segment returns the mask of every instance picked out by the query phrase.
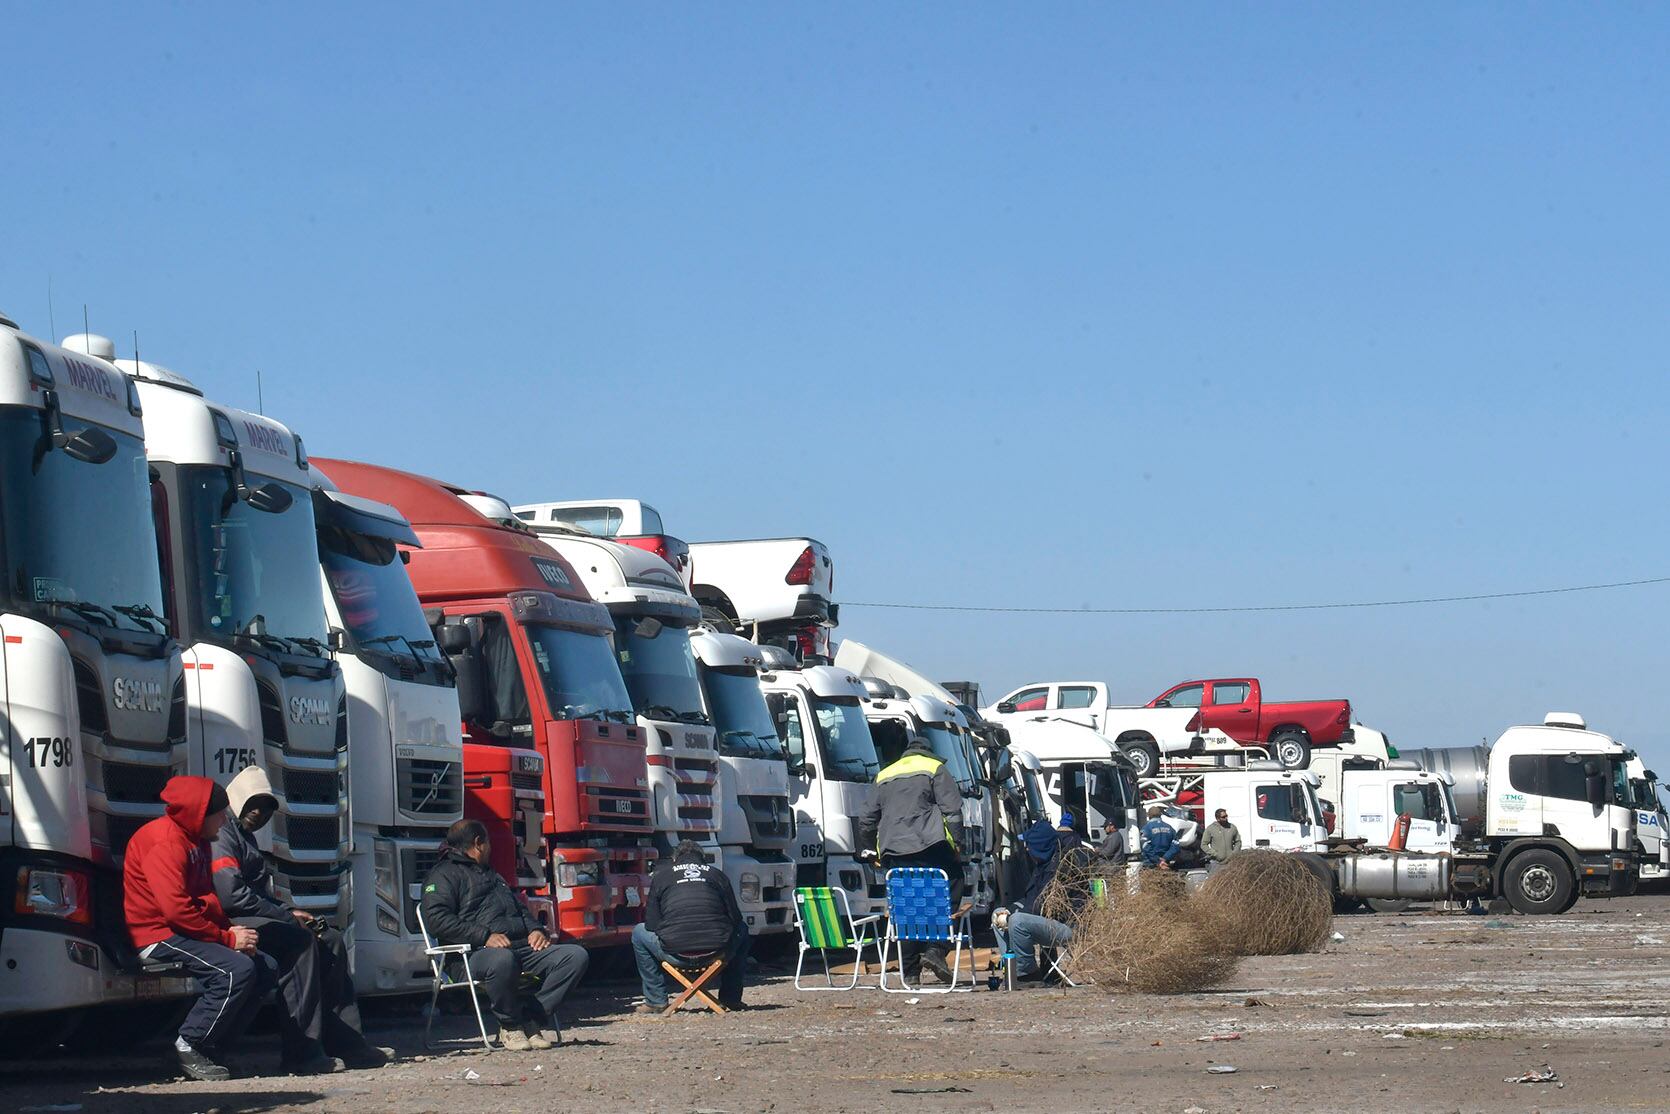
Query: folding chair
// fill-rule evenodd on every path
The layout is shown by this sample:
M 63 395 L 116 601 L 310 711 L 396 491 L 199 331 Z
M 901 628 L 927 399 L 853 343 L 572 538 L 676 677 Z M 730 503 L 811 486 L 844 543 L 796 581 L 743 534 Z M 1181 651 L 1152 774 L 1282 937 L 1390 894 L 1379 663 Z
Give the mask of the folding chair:
M 722 952 L 702 956 L 673 956 L 661 963 L 662 969 L 677 980 L 684 988 L 668 1005 L 662 1012 L 663 1017 L 673 1014 L 693 996 L 714 1013 L 723 1014 L 728 1012 L 704 987 L 721 972 L 727 962 Z M 686 972 L 695 972 L 694 980 L 687 976 Z
M 879 987 L 884 991 L 898 993 L 949 993 L 955 990 L 973 991 L 975 978 L 971 961 L 968 987 L 958 987 L 961 956 L 965 941 L 973 950 L 969 913 L 967 907 L 956 917 L 951 906 L 949 882 L 945 872 L 937 868 L 899 867 L 888 871 L 886 876 L 888 911 L 887 929 L 883 944 Z M 935 943 L 955 942 L 951 985 L 937 988 L 911 987 L 904 981 L 902 942 Z M 900 970 L 898 987 L 889 986 L 887 980 L 887 955 L 898 945 Z
M 796 990 L 815 991 L 845 991 L 855 989 L 862 974 L 865 946 L 874 945 L 880 957 L 880 941 L 866 930 L 882 919 L 879 913 L 855 919 L 851 913 L 849 900 L 844 890 L 821 887 L 798 887 L 794 893 L 796 924 L 799 934 L 799 953 L 794 980 Z M 853 974 L 851 983 L 844 985 L 834 985 L 828 952 L 851 950 L 853 954 Z M 825 969 L 827 986 L 802 986 L 803 963 L 808 951 L 818 951 Z M 835 907 L 838 894 L 840 908 Z
M 491 1054 L 493 1046 L 487 1032 L 483 1014 L 474 989 L 481 984 L 473 977 L 468 958 L 472 948 L 469 944 L 437 945 L 428 931 L 419 907 L 417 917 L 426 956 L 430 961 L 432 972 L 432 992 L 424 1040 L 426 1049 L 432 1048 L 431 1035 L 438 998 L 442 990 L 463 989 L 468 991 L 474 1010 L 484 1048 Z M 462 965 L 464 976 L 462 980 L 455 978 L 447 968 L 447 962 L 455 956 Z

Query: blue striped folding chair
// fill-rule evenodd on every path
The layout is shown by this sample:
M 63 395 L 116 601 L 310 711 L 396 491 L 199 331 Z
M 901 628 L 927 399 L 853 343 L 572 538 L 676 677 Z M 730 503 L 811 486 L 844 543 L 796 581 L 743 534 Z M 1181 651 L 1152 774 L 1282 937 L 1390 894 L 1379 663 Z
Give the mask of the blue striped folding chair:
M 966 907 L 960 918 L 953 915 L 948 877 L 941 869 L 923 867 L 897 867 L 886 874 L 888 921 L 883 947 L 880 989 L 890 992 L 929 993 L 949 993 L 955 990 L 974 990 L 970 917 Z M 951 986 L 932 988 L 907 986 L 903 974 L 902 946 L 903 942 L 954 944 Z M 960 961 L 966 942 L 972 955 L 967 986 L 959 986 Z M 889 951 L 897 952 L 899 964 L 898 986 L 889 986 L 887 964 Z

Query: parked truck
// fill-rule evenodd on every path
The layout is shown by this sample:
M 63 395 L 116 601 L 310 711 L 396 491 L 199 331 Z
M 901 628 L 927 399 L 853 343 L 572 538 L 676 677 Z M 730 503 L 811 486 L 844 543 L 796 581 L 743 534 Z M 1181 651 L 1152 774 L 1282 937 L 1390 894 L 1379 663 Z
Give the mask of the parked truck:
M 766 663 L 760 647 L 737 636 L 703 629 L 691 635 L 704 706 L 716 731 L 720 768 L 718 818 L 719 864 L 731 882 L 745 921 L 754 935 L 782 933 L 793 929 L 792 906 L 796 874 L 794 851 L 796 827 L 784 747 L 760 686 L 759 673 Z
M 642 920 L 653 831 L 643 737 L 613 651 L 614 623 L 606 608 L 591 599 L 574 568 L 528 529 L 502 500 L 410 473 L 354 462 L 322 459 L 318 464 L 342 490 L 393 505 L 410 521 L 424 548 L 408 550 L 411 581 L 436 624 L 438 642 L 454 666 L 467 744 L 536 750 L 542 759 L 546 807 L 542 827 L 561 935 L 591 947 L 624 943 L 633 925 Z M 490 772 L 471 767 L 474 746 L 465 746 L 466 784 L 480 777 L 528 777 L 528 770 L 504 770 L 505 754 Z
M 839 606 L 833 602 L 834 568 L 826 545 L 809 537 L 697 542 L 688 545 L 694 580 L 691 590 L 712 623 L 727 625 L 759 644 L 782 646 L 807 663 L 828 663 L 832 657 L 831 632 L 838 622 Z
M 676 570 L 687 592 L 691 586 L 692 567 L 688 543 L 665 532 L 660 514 L 648 504 L 636 499 L 562 501 L 519 505 L 513 508 L 516 517 L 534 527 L 558 527 L 570 532 L 605 538 L 654 553 Z
M 314 507 L 331 642 L 337 647 L 348 698 L 348 749 L 353 827 L 352 867 L 355 899 L 354 974 L 359 995 L 406 993 L 426 988 L 431 973 L 416 915 L 422 882 L 439 857 L 447 827 L 464 813 L 464 766 L 459 706 L 452 671 L 435 641 L 405 568 L 400 547 L 421 548 L 418 537 L 397 509 L 337 490 L 326 474 L 314 468 Z
M 1139 778 L 1154 775 L 1166 759 L 1203 753 L 1210 741 L 1201 733 L 1199 709 L 1162 707 L 1129 707 L 1112 704 L 1106 685 L 1100 682 L 1051 681 L 1022 685 L 980 713 L 987 719 L 1003 724 L 1017 739 L 1025 735 L 1029 724 L 1057 720 L 1086 727 L 1103 735 L 1127 758 Z
M 883 911 L 886 893 L 877 872 L 857 859 L 856 822 L 873 800 L 874 782 L 880 766 L 862 703 L 865 691 L 857 675 L 834 666 L 805 664 L 780 647 L 762 646 L 765 663 L 759 679 L 778 734 L 784 743 L 795 821 L 796 886 L 826 885 L 843 890 L 855 917 Z
M 1352 740 L 1352 714 L 1349 701 L 1341 699 L 1294 702 L 1264 702 L 1258 678 L 1226 678 L 1190 681 L 1173 686 L 1149 702 L 1148 708 L 1197 709 L 1199 717 L 1198 725 L 1201 732 L 1219 732 L 1243 746 L 1265 747 L 1273 758 L 1292 770 L 1307 767 L 1313 748 L 1338 746 Z
M 1640 757 L 1629 760 L 1628 769 L 1633 803 L 1636 813 L 1637 835 L 1642 847 L 1640 870 L 1640 881 L 1657 883 L 1663 880 L 1670 869 L 1670 840 L 1666 840 L 1666 832 L 1670 830 L 1670 818 L 1659 795 L 1657 774 L 1646 768 Z
M 354 905 L 349 860 L 351 842 L 346 689 L 329 641 L 311 477 L 303 442 L 284 424 L 211 401 L 185 377 L 156 364 L 122 359 L 115 364 L 134 379 L 147 416 L 145 428 L 168 628 L 184 645 L 189 771 L 226 784 L 249 764 L 263 767 L 272 785 L 278 811 L 257 837 L 271 868 L 278 898 L 330 922 L 352 937 Z M 81 335 L 65 342 L 86 351 L 114 353 L 108 339 Z
M 136 1003 L 186 994 L 189 981 L 143 974 L 127 938 L 122 911 L 120 863 L 131 832 L 164 811 L 157 794 L 169 777 L 187 772 L 187 708 L 180 647 L 166 630 L 138 388 L 104 360 L 34 339 L 0 315 L 0 609 L 0 875 L 7 883 L 0 909 L 0 1034 L 12 1050 L 53 1043 L 111 1010 L 113 1029 L 144 1027 L 131 1013 Z

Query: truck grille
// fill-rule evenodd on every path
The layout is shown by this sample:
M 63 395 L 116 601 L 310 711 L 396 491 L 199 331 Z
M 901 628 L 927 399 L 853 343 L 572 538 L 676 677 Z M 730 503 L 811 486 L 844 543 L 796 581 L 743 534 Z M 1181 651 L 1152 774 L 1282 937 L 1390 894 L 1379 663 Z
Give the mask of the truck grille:
M 414 934 L 418 932 L 417 915 L 418 900 L 411 895 L 414 886 L 419 888 L 441 857 L 442 852 L 438 849 L 408 848 L 402 848 L 400 853 L 401 863 L 400 882 L 402 886 L 401 901 L 403 920 L 407 931 Z
M 78 658 L 73 661 L 74 679 L 82 730 L 87 733 L 102 734 L 108 730 L 108 719 L 103 690 L 92 667 Z
M 105 796 L 109 801 L 127 804 L 160 804 L 160 791 L 174 773 L 172 766 L 149 766 L 107 761 L 102 763 Z
M 287 740 L 287 734 L 282 707 L 278 693 L 268 684 L 257 682 L 257 688 L 263 738 L 266 743 L 283 748 Z
M 414 815 L 456 815 L 462 807 L 463 789 L 462 762 L 402 758 L 397 761 L 397 784 L 399 788 L 401 810 Z
M 340 826 L 339 819 L 335 817 L 311 817 L 285 816 L 286 836 L 291 847 L 298 850 L 321 851 L 335 850 L 341 842 L 339 838 Z
M 105 828 L 105 842 L 113 858 L 120 861 L 128 843 L 134 833 L 152 818 L 146 817 L 121 817 L 100 815 L 94 818 L 103 821 Z
M 752 835 L 755 840 L 784 840 L 792 837 L 794 829 L 793 822 L 794 813 L 787 798 L 773 795 L 744 795 L 738 798 Z
M 285 796 L 288 803 L 311 805 L 329 805 L 338 803 L 341 795 L 340 779 L 336 772 L 290 769 L 283 769 L 282 776 Z
M 512 772 L 510 776 L 512 790 L 519 790 L 540 791 L 542 787 L 542 775 L 532 773 Z

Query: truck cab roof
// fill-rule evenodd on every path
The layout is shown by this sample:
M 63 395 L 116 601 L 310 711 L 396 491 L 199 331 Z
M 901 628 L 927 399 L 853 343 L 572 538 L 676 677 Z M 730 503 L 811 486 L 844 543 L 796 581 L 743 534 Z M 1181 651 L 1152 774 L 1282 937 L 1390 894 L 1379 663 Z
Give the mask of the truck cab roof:
M 0 338 L 9 334 L 12 342 L 0 344 L 0 406 L 20 406 L 40 410 L 46 408 L 46 391 L 54 391 L 61 414 L 139 437 L 143 435 L 140 398 L 116 366 L 105 358 L 33 338 L 6 321 L 0 324 Z
M 694 626 L 701 620 L 701 608 L 684 590 L 683 581 L 670 564 L 652 552 L 600 538 L 535 525 L 532 530 L 551 549 L 562 556 L 579 575 L 593 599 L 605 605 L 611 612 L 650 616 L 681 626 Z

